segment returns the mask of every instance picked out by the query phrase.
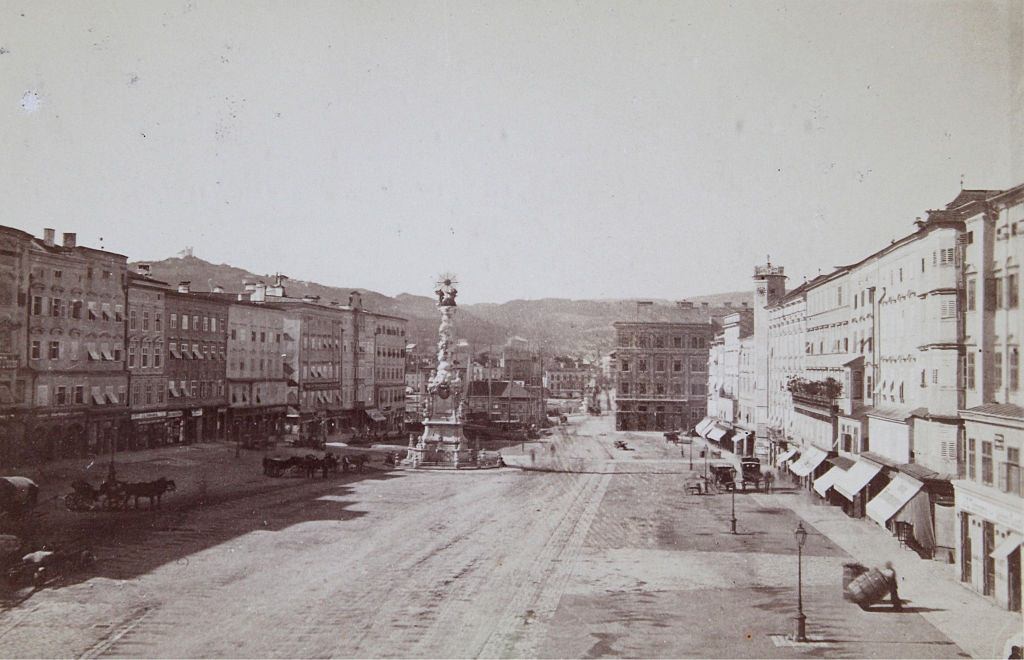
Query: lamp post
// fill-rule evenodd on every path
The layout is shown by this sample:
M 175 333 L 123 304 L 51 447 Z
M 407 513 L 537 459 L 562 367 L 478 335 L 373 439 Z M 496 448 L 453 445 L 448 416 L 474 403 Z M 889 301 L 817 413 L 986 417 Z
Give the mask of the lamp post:
M 692 455 L 695 442 L 694 438 L 691 435 L 689 450 L 689 468 L 692 472 L 693 468 L 693 455 Z
M 806 618 L 803 612 L 802 601 L 802 549 L 806 541 L 807 533 L 800 520 L 794 533 L 798 549 L 798 612 L 794 620 L 795 625 L 794 640 L 798 642 L 806 642 Z
M 731 534 L 737 534 L 736 528 L 737 518 L 736 520 L 735 502 L 736 484 L 734 479 L 731 489 Z

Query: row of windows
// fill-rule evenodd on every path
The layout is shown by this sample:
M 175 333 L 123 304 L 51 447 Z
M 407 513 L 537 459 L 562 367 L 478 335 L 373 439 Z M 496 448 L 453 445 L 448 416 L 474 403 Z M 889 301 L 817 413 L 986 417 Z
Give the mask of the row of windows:
M 240 331 L 234 327 L 230 331 L 230 339 L 244 341 L 248 335 L 249 341 L 254 342 L 266 343 L 269 339 L 270 342 L 280 343 L 282 339 L 282 333 L 277 333 L 262 331 L 250 330 L 247 334 L 244 329 Z
M 312 336 L 307 334 L 303 336 L 303 348 L 307 349 L 318 350 L 333 348 L 338 348 L 340 344 L 340 340 L 336 337 L 315 335 Z
M 638 383 L 622 382 L 618 384 L 619 394 L 624 396 L 632 394 L 640 395 L 644 395 L 648 394 L 648 383 Z M 668 385 L 656 382 L 650 390 L 650 394 L 661 395 L 670 394 L 682 395 L 684 391 L 682 383 L 675 383 Z M 705 383 L 691 383 L 689 389 L 689 395 L 702 396 L 707 394 L 707 387 Z
M 988 278 L 984 287 L 985 297 L 985 309 L 990 312 L 999 309 L 1015 309 L 1019 307 L 1020 301 L 1020 287 L 1018 274 L 1012 273 L 1003 278 L 998 277 Z M 975 311 L 977 307 L 977 279 L 968 279 L 966 284 L 965 297 L 967 311 Z
M 30 343 L 30 359 L 35 360 L 49 359 L 54 360 L 65 358 L 75 361 L 80 359 L 80 342 L 76 341 L 63 342 L 59 340 L 54 340 L 47 343 L 45 353 L 42 341 L 33 339 Z M 86 357 L 91 361 L 120 361 L 122 357 L 122 350 L 118 347 L 111 348 L 110 344 L 106 342 L 98 343 L 88 342 L 84 345 Z
M 980 462 L 977 455 L 978 444 L 974 438 L 968 438 L 967 451 L 967 477 L 971 480 L 987 485 L 993 485 L 994 478 L 993 441 L 981 441 L 980 446 Z M 1006 461 L 999 464 L 998 479 L 998 487 L 1000 491 L 1014 494 L 1020 496 L 1024 495 L 1021 479 L 1020 456 L 1020 448 L 1006 447 Z M 996 440 L 1001 444 L 1002 436 L 997 435 Z
M 181 329 L 186 330 L 209 332 L 217 332 L 218 322 L 222 329 L 226 325 L 223 318 L 219 319 L 216 317 L 194 314 L 185 314 L 171 313 L 169 316 L 169 328 L 173 330 Z
M 398 336 L 405 337 L 405 329 L 398 326 L 390 325 L 378 325 L 374 333 L 378 335 L 382 334 L 390 336 Z
M 53 394 L 52 405 L 56 406 L 69 405 L 91 405 L 100 406 L 127 405 L 124 385 L 115 386 L 109 385 L 104 387 L 98 386 L 92 386 L 87 394 L 86 386 L 82 385 L 67 386 L 59 385 L 53 387 Z M 51 406 L 50 389 L 49 385 L 37 385 L 36 390 L 36 406 Z
M 382 348 L 378 347 L 376 353 L 377 357 L 399 358 L 403 358 L 407 355 L 405 349 L 400 349 Z
M 690 360 L 690 371 L 695 371 L 702 372 L 707 370 L 707 365 L 706 361 L 700 358 L 694 358 Z M 655 372 L 665 372 L 669 361 L 658 358 L 653 361 Z M 638 359 L 636 362 L 637 371 L 642 373 L 647 372 L 649 363 L 647 359 Z M 674 372 L 683 372 L 683 360 L 671 360 L 671 370 Z M 624 359 L 620 361 L 620 371 L 625 372 L 631 371 L 632 363 L 630 360 Z
M 32 296 L 31 311 L 32 316 L 49 316 L 55 318 L 85 319 L 90 321 L 123 322 L 124 318 L 124 306 L 120 304 L 100 303 L 78 299 L 49 298 L 45 296 Z
M 393 380 L 402 379 L 404 376 L 401 368 L 377 368 L 375 371 L 375 376 L 377 380 L 383 380 L 388 379 Z
M 167 380 L 167 391 L 170 399 L 179 398 L 204 398 L 223 397 L 225 394 L 225 384 L 224 380 L 193 380 L 189 381 L 183 380 Z
M 151 314 L 150 310 L 142 310 L 140 315 L 137 310 L 133 309 L 129 311 L 129 330 L 136 330 L 140 324 L 142 330 L 150 330 L 151 324 L 153 330 L 162 330 L 162 315 L 158 312 L 152 313 L 152 325 L 151 322 Z M 138 320 L 141 315 L 141 324 Z
M 619 335 L 619 345 L 624 347 L 655 348 L 687 348 L 706 348 L 706 339 L 702 336 L 691 336 L 688 343 L 685 337 L 681 336 L 674 336 L 670 338 L 663 335 L 653 335 L 625 333 Z

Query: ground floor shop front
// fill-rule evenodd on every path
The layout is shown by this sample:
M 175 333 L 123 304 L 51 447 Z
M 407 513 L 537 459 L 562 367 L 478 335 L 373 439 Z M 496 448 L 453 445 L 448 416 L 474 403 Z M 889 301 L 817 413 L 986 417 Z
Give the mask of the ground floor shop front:
M 620 398 L 616 403 L 616 430 L 627 431 L 666 431 L 692 428 L 695 424 L 694 419 L 698 419 L 703 415 L 704 405 L 700 406 L 699 410 L 685 402 L 668 402 L 656 400 L 648 401 L 636 401 L 624 400 Z

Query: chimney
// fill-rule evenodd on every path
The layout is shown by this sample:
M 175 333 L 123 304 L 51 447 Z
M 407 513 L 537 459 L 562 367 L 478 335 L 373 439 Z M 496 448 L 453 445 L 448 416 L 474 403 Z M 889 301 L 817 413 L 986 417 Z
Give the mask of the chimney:
M 44 228 L 43 233 L 43 240 L 45 245 L 51 247 L 55 246 L 55 230 L 52 228 Z
M 186 294 L 190 293 L 190 281 L 180 281 L 178 287 L 178 292 L 181 293 Z
M 65 232 L 63 235 L 63 247 L 68 248 L 76 248 L 76 233 Z
M 136 273 L 141 276 L 148 278 L 151 277 L 151 265 L 143 263 L 136 264 Z
M 254 285 L 254 289 L 250 297 L 251 302 L 266 302 L 267 285 L 263 282 L 259 282 Z
M 212 292 L 215 293 L 224 293 L 224 290 L 222 286 L 218 285 L 214 285 L 212 288 Z

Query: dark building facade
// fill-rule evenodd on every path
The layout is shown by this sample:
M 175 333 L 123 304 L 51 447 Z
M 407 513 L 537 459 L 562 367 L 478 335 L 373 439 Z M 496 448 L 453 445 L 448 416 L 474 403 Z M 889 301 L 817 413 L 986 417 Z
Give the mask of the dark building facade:
M 228 310 L 229 302 L 214 294 L 192 293 L 188 282 L 181 282 L 177 289 L 167 292 L 165 303 L 167 353 L 164 368 L 167 380 L 167 411 L 170 441 L 187 443 L 225 439 L 227 400 L 226 371 L 227 354 Z
M 164 332 L 165 316 L 165 300 L 170 288 L 166 283 L 150 278 L 147 265 L 140 265 L 135 273 L 128 273 L 127 306 L 126 359 L 129 384 L 130 431 L 127 445 L 129 449 L 146 449 L 172 443 L 180 440 L 179 423 L 170 421 L 167 415 L 168 389 L 165 371 L 166 345 Z
M 709 347 L 717 329 L 706 311 L 683 303 L 676 307 L 648 310 L 645 316 L 652 319 L 615 322 L 616 342 L 615 384 L 616 388 L 616 428 L 620 430 L 667 430 L 692 428 L 704 417 L 706 409 L 707 367 Z

